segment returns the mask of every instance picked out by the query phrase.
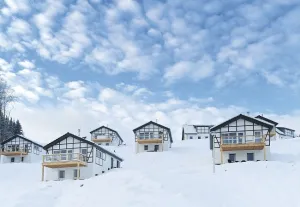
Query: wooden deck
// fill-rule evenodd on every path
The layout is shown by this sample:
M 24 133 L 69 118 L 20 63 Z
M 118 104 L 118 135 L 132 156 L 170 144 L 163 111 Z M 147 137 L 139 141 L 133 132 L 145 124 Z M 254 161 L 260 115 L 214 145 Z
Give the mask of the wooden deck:
M 92 141 L 96 143 L 110 142 L 112 142 L 112 139 L 110 138 L 97 138 L 99 139 L 93 138 Z
M 137 139 L 137 142 L 140 144 L 151 144 L 162 143 L 163 140 L 161 139 L 155 138 L 157 139 Z
M 8 156 L 21 156 L 22 155 L 23 156 L 28 155 L 28 152 L 18 151 L 2 151 L 4 152 L 0 152 L 1 155 Z
M 77 167 L 84 167 L 88 164 L 86 162 L 80 161 L 59 161 L 57 162 L 45 162 L 42 164 L 44 167 L 53 168 L 60 168 Z
M 222 144 L 221 147 L 222 151 L 229 151 L 246 150 L 263 150 L 265 146 L 265 145 L 264 141 L 263 143 L 255 143 L 239 144 Z

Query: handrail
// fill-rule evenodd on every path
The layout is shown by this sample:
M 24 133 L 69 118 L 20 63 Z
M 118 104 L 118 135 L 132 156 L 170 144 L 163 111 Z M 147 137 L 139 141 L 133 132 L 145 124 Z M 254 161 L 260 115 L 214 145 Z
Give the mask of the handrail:
M 60 162 L 75 161 L 79 161 L 86 162 L 86 156 L 80 153 L 63 153 L 59 154 L 53 154 L 43 155 L 43 162 Z
M 221 136 L 221 145 L 232 144 L 240 144 L 257 143 L 265 143 L 266 138 L 264 137 L 266 136 L 257 136 L 257 137 L 252 135 L 248 135 L 249 136 L 227 136 L 225 137 L 229 139 L 224 139 L 224 136 Z
M 159 136 L 151 136 L 151 138 L 150 137 L 148 138 L 144 138 L 146 137 L 141 138 L 140 136 L 137 136 L 137 139 L 143 139 L 141 140 L 147 139 L 163 139 L 163 137 Z
M 6 148 L 1 148 L 1 152 L 22 152 L 27 153 L 28 151 L 28 147 L 27 149 L 25 148 L 12 148 L 4 147 Z

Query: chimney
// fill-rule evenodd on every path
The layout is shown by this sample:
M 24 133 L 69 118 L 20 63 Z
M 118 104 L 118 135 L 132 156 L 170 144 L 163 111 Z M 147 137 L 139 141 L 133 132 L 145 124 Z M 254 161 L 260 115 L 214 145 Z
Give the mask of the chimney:
M 80 129 L 78 129 L 78 135 L 80 138 Z
M 248 117 L 250 113 L 251 112 L 247 112 Z

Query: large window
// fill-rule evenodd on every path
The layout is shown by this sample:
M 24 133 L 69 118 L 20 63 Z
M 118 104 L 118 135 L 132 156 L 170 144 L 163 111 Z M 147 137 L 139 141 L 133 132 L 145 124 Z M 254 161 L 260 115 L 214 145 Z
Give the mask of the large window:
M 201 134 L 208 134 L 209 132 L 209 127 L 197 127 L 197 132 Z
M 260 143 L 262 141 L 261 132 L 254 132 L 255 141 L 256 143 Z
M 154 138 L 153 134 L 155 133 L 152 132 L 140 132 L 140 137 L 138 138 L 143 139 L 149 139 Z
M 237 133 L 225 133 L 221 135 L 222 137 L 223 144 L 237 144 L 238 142 L 238 140 Z

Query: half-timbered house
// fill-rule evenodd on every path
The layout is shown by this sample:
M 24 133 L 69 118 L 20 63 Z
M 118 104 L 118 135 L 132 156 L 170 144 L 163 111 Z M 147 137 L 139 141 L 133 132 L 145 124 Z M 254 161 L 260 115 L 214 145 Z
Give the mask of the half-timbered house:
M 66 134 L 62 136 L 50 143 L 43 147 L 46 151 L 46 155 L 43 156 L 42 171 L 42 176 L 43 180 L 53 180 L 76 179 L 84 179 L 96 176 L 114 168 L 120 168 L 120 165 L 123 159 L 111 152 L 92 142 L 82 138 L 70 133 L 66 133 Z
M 123 140 L 117 131 L 114 130 L 105 126 L 102 126 L 90 132 L 91 136 L 91 140 L 95 143 L 99 145 L 113 146 L 117 146 L 122 145 L 123 141 Z
M 219 164 L 237 162 L 253 161 L 257 161 L 268 160 L 270 155 L 270 137 L 275 136 L 275 126 L 266 121 L 248 116 L 241 114 L 211 128 L 211 140 L 210 147 L 213 151 L 213 155 L 215 164 Z
M 135 136 L 136 148 L 136 153 L 143 152 L 152 152 L 165 151 L 171 148 L 171 144 L 173 143 L 172 136 L 170 128 L 164 126 L 152 121 L 149 122 L 133 130 Z
M 1 163 L 17 163 L 24 162 L 28 163 L 35 162 L 41 162 L 41 155 L 45 154 L 45 151 L 43 150 L 43 146 L 31 140 L 20 135 L 16 135 L 6 140 L 1 143 Z
M 277 127 L 276 130 L 277 134 L 277 138 L 280 139 L 284 139 L 295 138 L 295 130 L 289 128 L 283 127 Z
M 212 126 L 214 125 L 189 125 L 185 124 L 187 125 L 183 125 L 182 132 L 182 140 L 197 139 L 208 139 L 210 134 L 210 128 L 214 127 Z

